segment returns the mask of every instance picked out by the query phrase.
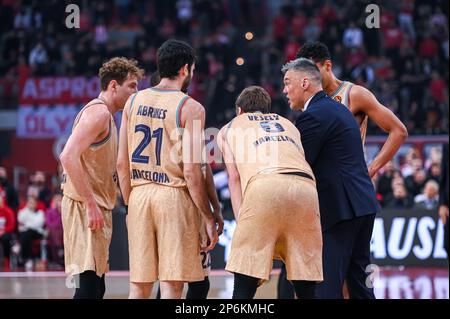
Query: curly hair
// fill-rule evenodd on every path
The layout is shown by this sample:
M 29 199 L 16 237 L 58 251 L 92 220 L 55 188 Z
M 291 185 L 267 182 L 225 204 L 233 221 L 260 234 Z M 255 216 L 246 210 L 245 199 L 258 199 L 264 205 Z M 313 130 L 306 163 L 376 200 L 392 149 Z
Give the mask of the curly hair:
M 324 43 L 318 42 L 310 42 L 305 44 L 301 47 L 297 53 L 297 58 L 305 58 L 310 59 L 314 61 L 314 63 L 324 63 L 326 59 L 327 60 L 331 60 L 331 56 L 328 48 Z
M 124 57 L 115 57 L 111 59 L 103 63 L 103 64 L 99 71 L 99 76 L 102 90 L 105 91 L 109 85 L 110 81 L 115 80 L 121 85 L 122 85 L 129 75 L 136 76 L 138 80 L 142 78 L 144 74 L 144 70 L 138 67 L 138 62 L 133 59 L 128 59 Z

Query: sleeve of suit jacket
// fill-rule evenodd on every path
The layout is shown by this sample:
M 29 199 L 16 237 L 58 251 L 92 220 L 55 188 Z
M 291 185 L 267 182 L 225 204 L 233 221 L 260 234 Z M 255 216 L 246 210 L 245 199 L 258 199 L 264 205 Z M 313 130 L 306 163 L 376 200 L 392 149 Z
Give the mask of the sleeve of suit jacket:
M 321 127 L 321 123 L 315 118 L 310 114 L 304 111 L 297 119 L 295 123 L 296 127 L 300 131 L 302 144 L 304 149 L 307 162 L 311 165 L 314 164 L 319 154 L 322 147 L 322 140 L 323 130 Z
M 443 147 L 442 157 L 441 164 L 441 171 L 440 188 L 439 201 L 440 205 L 449 205 L 448 198 L 448 180 L 449 182 L 448 173 L 448 162 L 447 164 L 448 158 L 448 143 L 445 143 Z

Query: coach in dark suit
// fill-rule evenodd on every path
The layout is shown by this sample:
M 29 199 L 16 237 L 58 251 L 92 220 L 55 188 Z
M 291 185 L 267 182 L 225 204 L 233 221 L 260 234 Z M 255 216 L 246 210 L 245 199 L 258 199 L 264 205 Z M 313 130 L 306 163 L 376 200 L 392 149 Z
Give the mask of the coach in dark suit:
M 446 250 L 448 260 L 450 255 L 449 252 L 449 199 L 449 170 L 448 165 L 449 155 L 448 150 L 449 144 L 447 143 L 443 145 L 443 150 L 441 164 L 441 173 L 442 171 L 440 182 L 439 207 L 439 215 L 441 220 L 444 225 L 444 246 Z
M 283 92 L 287 95 L 291 109 L 303 110 L 295 124 L 299 130 L 307 161 L 311 166 L 317 181 L 323 239 L 323 259 L 324 281 L 317 286 L 317 298 L 342 298 L 343 280 L 347 281 L 350 298 L 375 298 L 372 286 L 368 276 L 370 260 L 370 244 L 375 216 L 379 209 L 373 185 L 369 176 L 365 161 L 359 127 L 354 117 L 346 107 L 327 96 L 322 89 L 320 71 L 312 61 L 301 58 L 290 62 L 283 67 L 285 88 Z

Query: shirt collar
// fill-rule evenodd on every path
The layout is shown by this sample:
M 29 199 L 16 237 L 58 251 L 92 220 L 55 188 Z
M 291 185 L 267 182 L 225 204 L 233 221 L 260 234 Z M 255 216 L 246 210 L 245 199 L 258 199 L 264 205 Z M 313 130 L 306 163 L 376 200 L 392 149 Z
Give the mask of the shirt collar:
M 307 101 L 304 106 L 304 110 L 302 111 L 306 111 L 308 106 L 309 106 L 310 101 L 311 101 L 314 96 L 314 95 L 310 97 Z

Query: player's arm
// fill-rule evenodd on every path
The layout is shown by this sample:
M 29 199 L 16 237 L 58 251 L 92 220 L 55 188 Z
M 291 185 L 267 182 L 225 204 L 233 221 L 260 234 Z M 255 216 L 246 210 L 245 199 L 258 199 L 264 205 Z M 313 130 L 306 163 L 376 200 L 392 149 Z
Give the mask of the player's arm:
M 219 131 L 217 139 L 219 148 L 223 155 L 224 162 L 226 166 L 228 175 L 228 185 L 234 214 L 236 222 L 238 220 L 242 198 L 242 192 L 240 176 L 237 168 L 233 154 L 226 139 L 225 132 L 225 127 Z
M 203 250 L 210 250 L 214 248 L 218 240 L 217 232 L 214 217 L 211 210 L 205 183 L 205 179 L 202 173 L 201 166 L 204 143 L 202 136 L 205 122 L 205 111 L 202 105 L 192 99 L 188 99 L 182 111 L 181 119 L 181 123 L 184 128 L 183 135 L 183 171 L 189 193 L 194 203 L 200 211 L 202 216 L 205 220 L 206 228 L 209 240 L 209 247 L 202 247 Z
M 130 171 L 130 167 L 128 149 L 128 136 L 127 138 L 129 110 L 131 98 L 135 95 L 132 95 L 128 100 L 123 110 L 120 130 L 119 137 L 119 145 L 117 163 L 117 167 L 116 167 L 121 191 L 123 199 L 125 205 L 128 205 L 129 197 L 131 190 Z
M 219 236 L 223 233 L 224 222 L 220 204 L 215 187 L 212 171 L 209 163 L 206 163 L 206 183 L 208 198 L 211 205 L 213 209 L 213 213 L 217 227 L 217 231 Z
M 82 198 L 83 203 L 85 204 L 89 222 L 88 227 L 94 230 L 104 227 L 103 216 L 95 200 L 93 192 L 85 172 L 81 164 L 81 155 L 94 143 L 101 139 L 109 129 L 109 124 L 111 116 L 105 105 L 95 105 L 84 111 L 77 125 L 74 129 L 65 146 L 60 156 L 60 160 L 65 172 L 70 178 L 77 192 Z
M 355 85 L 350 92 L 350 105 L 352 113 L 356 114 L 360 112 L 367 114 L 369 118 L 375 122 L 380 128 L 389 134 L 389 135 L 381 150 L 369 166 L 369 175 L 372 178 L 378 170 L 382 168 L 396 153 L 407 137 L 408 133 L 406 128 L 393 112 L 379 102 L 371 92 L 363 87 Z

